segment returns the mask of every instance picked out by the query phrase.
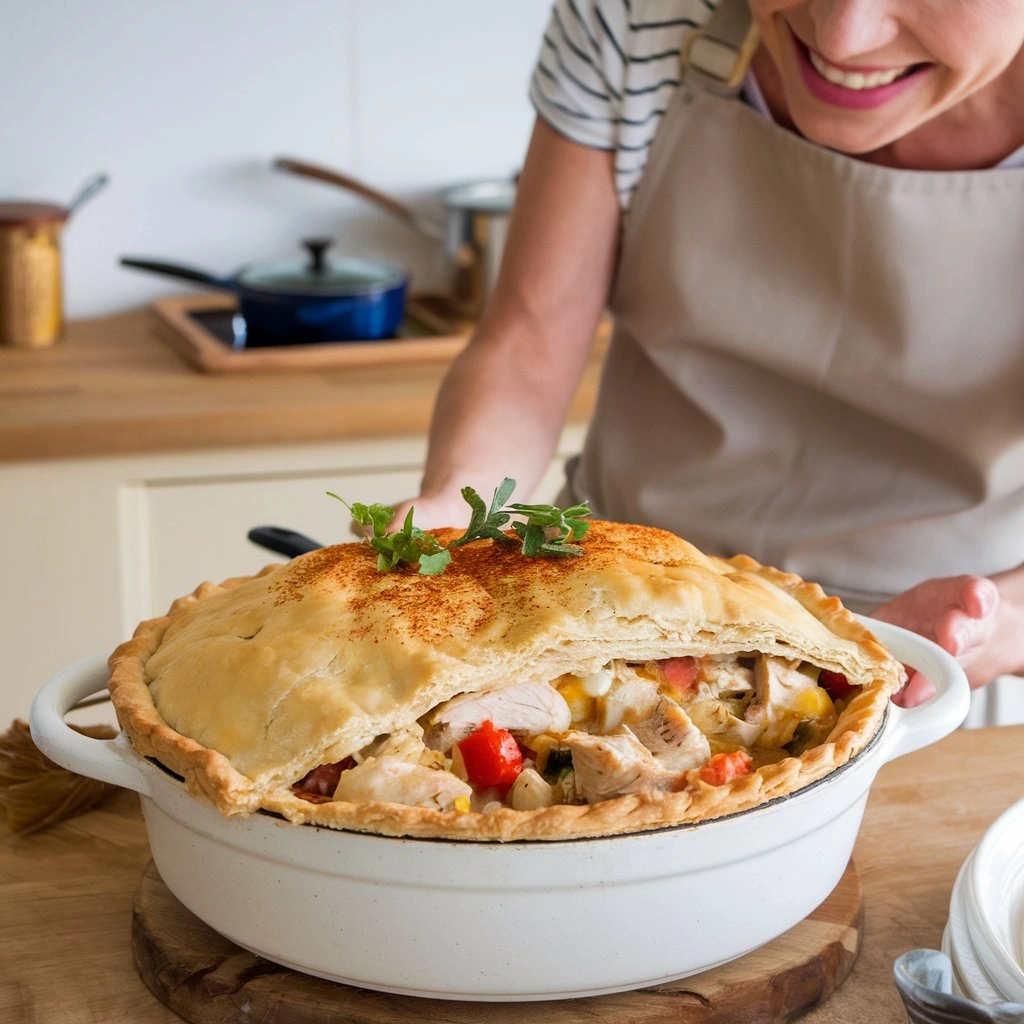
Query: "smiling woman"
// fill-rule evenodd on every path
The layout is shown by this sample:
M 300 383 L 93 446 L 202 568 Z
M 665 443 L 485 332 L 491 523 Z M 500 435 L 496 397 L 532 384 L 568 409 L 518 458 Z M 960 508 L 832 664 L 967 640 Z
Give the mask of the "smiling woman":
M 1024 42 L 1024 7 L 1012 0 L 967 5 L 954 0 L 910 0 L 898 3 L 786 0 L 752 0 L 751 8 L 761 30 L 762 46 L 753 65 L 772 112 L 817 143 L 895 166 L 947 169 L 991 166 L 1024 143 L 1024 64 L 1019 53 Z
M 530 91 L 539 116 L 519 187 L 501 278 L 475 337 L 450 370 L 437 402 L 417 513 L 425 526 L 445 524 L 463 480 L 488 493 L 498 464 L 529 488 L 545 465 L 599 314 L 608 304 L 616 322 L 596 409 L 581 456 L 569 464 L 562 504 L 588 499 L 596 517 L 667 527 L 719 556 L 742 552 L 820 583 L 852 607 L 931 637 L 960 660 L 975 687 L 1024 669 L 1024 295 L 1018 278 L 1024 252 L 1024 9 L 1017 0 L 725 0 L 556 0 Z M 928 698 L 929 682 L 915 674 L 898 700 L 911 705 Z

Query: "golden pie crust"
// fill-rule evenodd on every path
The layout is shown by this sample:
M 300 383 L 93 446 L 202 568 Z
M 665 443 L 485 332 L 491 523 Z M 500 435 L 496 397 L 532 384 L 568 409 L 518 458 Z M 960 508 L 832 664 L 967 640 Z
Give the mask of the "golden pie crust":
M 850 760 L 880 728 L 890 698 L 904 682 L 904 669 L 851 613 L 818 586 L 740 555 L 727 560 L 706 556 L 685 540 L 659 529 L 597 521 L 591 524 L 581 557 L 527 559 L 514 547 L 481 540 L 459 548 L 445 573 L 430 577 L 407 570 L 379 573 L 369 545 L 357 542 L 320 549 L 253 576 L 206 584 L 174 603 L 167 615 L 144 622 L 110 657 L 110 691 L 121 725 L 139 755 L 154 758 L 183 777 L 190 792 L 232 816 L 267 809 L 295 822 L 393 835 L 488 840 L 558 839 L 623 833 L 715 818 L 759 805 L 808 785 Z M 843 674 L 860 690 L 843 709 L 826 742 L 717 787 L 693 777 L 682 791 L 630 794 L 591 804 L 565 804 L 531 810 L 445 811 L 387 803 L 311 802 L 293 793 L 291 785 L 320 764 L 336 762 L 462 693 L 488 690 L 528 679 L 594 672 L 614 659 L 637 661 L 753 651 L 803 661 Z

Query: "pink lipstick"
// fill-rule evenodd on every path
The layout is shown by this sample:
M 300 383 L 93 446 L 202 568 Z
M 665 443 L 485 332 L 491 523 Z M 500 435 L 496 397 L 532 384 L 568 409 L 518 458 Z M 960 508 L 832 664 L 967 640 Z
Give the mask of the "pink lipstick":
M 808 47 L 791 33 L 803 79 L 810 94 L 823 103 L 851 110 L 867 110 L 882 106 L 908 91 L 931 65 L 923 64 L 912 67 L 909 71 L 888 84 L 862 89 L 850 89 L 829 81 L 820 74 L 811 62 Z M 859 70 L 866 74 L 883 69 L 864 68 Z

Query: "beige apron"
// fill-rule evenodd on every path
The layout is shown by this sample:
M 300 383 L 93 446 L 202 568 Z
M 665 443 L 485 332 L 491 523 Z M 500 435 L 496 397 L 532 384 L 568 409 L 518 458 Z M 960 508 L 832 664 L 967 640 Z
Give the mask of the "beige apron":
M 666 526 L 714 554 L 744 552 L 817 581 L 862 611 L 926 578 L 963 573 L 991 573 L 1024 564 L 1024 169 L 934 173 L 881 168 L 814 145 L 687 73 L 665 117 L 627 218 L 612 305 L 616 325 L 595 413 L 582 455 L 569 466 L 568 494 L 589 498 L 597 516 Z

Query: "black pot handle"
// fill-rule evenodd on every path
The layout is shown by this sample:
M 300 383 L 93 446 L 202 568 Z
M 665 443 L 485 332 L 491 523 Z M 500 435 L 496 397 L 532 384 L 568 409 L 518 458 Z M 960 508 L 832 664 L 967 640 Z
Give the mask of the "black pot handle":
M 200 269 L 167 262 L 133 257 L 122 257 L 119 263 L 123 266 L 150 271 L 156 273 L 181 279 L 198 282 L 219 288 L 234 290 L 235 286 L 233 281 L 224 279 Z
M 273 526 L 260 526 L 251 529 L 247 535 L 250 541 L 271 551 L 291 557 L 297 556 L 319 548 L 323 546 L 317 541 L 303 534 L 285 528 Z

